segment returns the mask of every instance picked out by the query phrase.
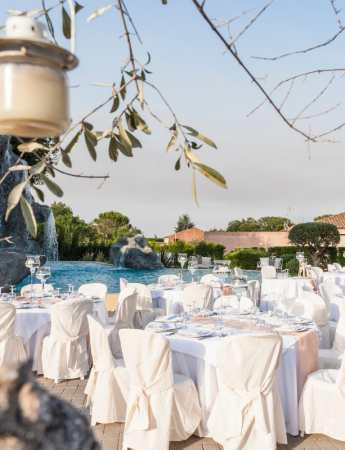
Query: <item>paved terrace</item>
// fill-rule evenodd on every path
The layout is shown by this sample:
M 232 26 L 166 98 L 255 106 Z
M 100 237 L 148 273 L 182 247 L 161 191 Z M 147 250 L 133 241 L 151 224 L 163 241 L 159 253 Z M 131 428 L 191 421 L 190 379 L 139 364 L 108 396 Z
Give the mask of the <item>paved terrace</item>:
M 78 380 L 63 381 L 59 384 L 55 384 L 53 380 L 44 379 L 42 376 L 37 376 L 38 383 L 52 395 L 62 399 L 77 408 L 83 414 L 90 419 L 89 411 L 89 407 L 85 407 L 86 401 L 86 396 L 84 392 L 87 380 Z M 302 438 L 288 435 L 288 445 L 278 445 L 278 450 L 321 450 L 345 450 L 345 442 L 335 440 L 319 434 L 309 435 Z M 102 450 L 122 450 L 124 424 L 120 423 L 114 423 L 112 424 L 98 424 L 92 427 L 96 438 L 100 443 Z M 223 448 L 210 438 L 200 438 L 193 436 L 186 441 L 170 443 L 170 450 L 219 450 Z

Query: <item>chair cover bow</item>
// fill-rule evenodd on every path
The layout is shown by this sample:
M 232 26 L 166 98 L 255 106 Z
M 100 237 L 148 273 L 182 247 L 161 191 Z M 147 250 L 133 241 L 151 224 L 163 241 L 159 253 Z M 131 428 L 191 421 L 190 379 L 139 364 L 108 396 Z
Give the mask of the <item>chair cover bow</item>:
M 250 391 L 242 391 L 230 389 L 221 379 L 219 398 L 224 413 L 222 414 L 223 426 L 226 431 L 226 439 L 237 437 L 242 435 L 242 431 L 244 415 L 247 413 L 250 406 L 254 407 L 255 423 L 255 430 L 267 433 L 271 432 L 268 420 L 268 413 L 266 397 L 275 387 L 277 383 L 279 369 L 278 367 L 270 377 L 266 379 L 260 388 Z
M 145 388 L 131 385 L 130 390 L 132 391 L 129 398 L 132 398 L 133 393 L 135 393 L 135 398 L 132 404 L 128 403 L 127 408 L 129 408 L 129 412 L 127 416 L 125 427 L 125 433 L 137 431 L 143 431 L 149 429 L 150 402 L 149 400 L 150 396 L 169 389 L 173 387 L 173 380 L 170 368 L 157 377 L 150 385 Z

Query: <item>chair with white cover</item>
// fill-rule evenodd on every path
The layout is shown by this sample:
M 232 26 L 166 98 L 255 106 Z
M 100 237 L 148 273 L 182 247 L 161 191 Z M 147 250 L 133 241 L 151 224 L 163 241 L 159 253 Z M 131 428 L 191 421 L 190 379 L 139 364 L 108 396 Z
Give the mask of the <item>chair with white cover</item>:
M 119 422 L 125 422 L 127 402 L 129 391 L 129 376 L 123 359 L 115 359 L 112 354 L 109 345 L 105 329 L 102 323 L 98 317 L 94 315 L 88 315 L 87 317 L 90 333 L 91 350 L 93 361 L 93 365 L 85 391 L 88 396 L 86 406 L 90 404 L 91 424 L 93 427 L 97 422 L 103 424 Z
M 209 283 L 211 282 L 216 283 L 218 282 L 219 284 L 219 279 L 212 274 L 207 274 L 209 275 L 204 275 L 200 280 L 201 283 Z
M 232 295 L 233 296 L 224 296 L 222 300 L 222 305 L 224 306 L 228 306 L 228 305 L 235 309 L 238 309 L 238 300 L 236 296 Z M 253 305 L 254 307 L 254 302 L 249 298 L 243 295 L 242 294 L 240 301 L 240 308 L 243 309 L 250 309 Z M 215 310 L 221 306 L 221 299 L 220 297 L 216 299 L 214 303 L 213 308 Z
M 314 314 L 314 306 L 313 302 L 307 299 L 301 298 L 290 298 L 288 299 L 284 299 L 278 303 L 277 308 L 279 310 L 286 312 L 291 315 L 300 316 L 308 319 L 313 320 Z
M 310 292 L 314 293 L 315 292 L 312 286 L 310 286 L 304 285 L 306 286 L 301 286 L 301 290 L 306 292 Z
M 319 369 L 339 369 L 342 361 L 345 348 L 345 316 L 343 313 L 340 318 L 336 328 L 335 337 L 332 348 L 330 349 L 319 349 Z
M 120 291 L 123 291 L 121 290 L 126 289 L 129 283 L 129 281 L 123 278 L 120 278 Z
M 276 258 L 274 262 L 274 267 L 278 270 L 282 270 L 283 266 L 283 259 L 281 258 Z
M 249 280 L 251 281 L 247 281 L 248 288 L 243 295 L 253 300 L 255 297 L 259 298 L 260 285 L 258 280 Z
M 334 283 L 327 282 L 325 283 L 321 283 L 319 286 L 320 293 L 326 304 L 327 312 L 328 313 L 330 313 L 331 309 L 331 303 L 332 299 L 336 294 L 341 293 L 342 293 L 342 289 L 337 285 Z
M 328 272 L 334 272 L 336 269 L 334 265 L 332 264 L 327 264 Z
M 78 292 L 82 294 L 87 297 L 98 297 L 104 300 L 105 300 L 107 293 L 108 289 L 106 285 L 102 283 L 88 283 L 79 287 Z
M 31 284 L 27 285 L 25 285 L 25 286 L 21 288 L 21 296 L 25 296 L 30 295 L 31 291 Z M 42 292 L 42 284 L 33 284 L 33 292 L 37 293 Z M 53 290 L 54 290 L 54 288 L 52 284 L 45 284 L 44 287 L 44 293 L 48 293 Z
M 242 276 L 243 274 L 243 273 L 242 269 L 241 269 L 237 267 L 234 268 L 235 276 Z
M 139 329 L 145 329 L 148 324 L 153 321 L 159 316 L 164 315 L 164 311 L 160 308 L 153 307 L 151 291 L 146 285 L 138 283 L 129 283 L 126 288 L 136 288 L 137 294 L 136 312 L 133 320 L 134 328 Z
M 276 268 L 272 266 L 266 265 L 261 268 L 262 281 L 263 280 L 268 277 L 275 277 L 276 275 Z
M 176 280 L 180 279 L 180 277 L 176 275 L 172 275 L 173 274 L 169 275 L 163 275 L 159 277 L 158 282 L 159 283 L 174 282 L 172 281 Z
M 38 361 L 38 374 L 43 374 L 45 378 L 54 379 L 55 383 L 59 383 L 61 379 L 72 379 L 77 378 L 84 379 L 89 369 L 87 343 L 86 339 L 88 332 L 88 326 L 87 315 L 93 313 L 93 302 L 88 300 L 73 299 L 57 303 L 51 309 L 51 333 L 43 339 L 40 354 Z
M 185 288 L 183 292 L 183 311 L 189 311 L 189 305 L 193 303 L 190 303 L 196 300 L 195 307 L 201 308 L 206 307 L 211 309 L 213 300 L 213 287 L 209 285 L 202 285 L 196 284 L 198 285 L 192 285 Z
M 13 365 L 17 366 L 22 363 L 27 361 L 27 357 L 23 343 L 22 338 L 15 335 L 15 326 L 16 310 L 15 306 L 7 302 L 0 302 L 0 367 L 7 365 Z
M 136 288 L 130 287 L 122 290 L 119 296 L 117 309 L 115 315 L 115 325 L 107 325 L 104 327 L 108 338 L 108 340 L 113 357 L 117 359 L 123 359 L 119 336 L 119 330 L 125 328 L 134 328 L 133 320 L 136 312 L 137 300 L 137 293 Z
M 320 268 L 315 266 L 311 268 L 313 269 L 312 270 L 316 273 L 318 282 L 320 282 L 320 280 L 323 274 L 323 270 Z
M 200 425 L 201 415 L 198 393 L 195 387 L 193 380 L 187 377 L 173 373 L 171 348 L 168 339 L 164 336 L 148 332 L 142 332 L 138 330 L 120 330 L 120 337 L 124 358 L 130 379 L 130 390 L 128 400 L 124 435 L 123 450 L 130 448 L 134 450 L 169 450 L 169 441 L 180 441 L 188 439 L 197 428 L 202 436 Z
M 341 270 L 342 268 L 342 266 L 338 263 L 333 263 L 333 267 L 334 266 L 336 270 Z
M 334 439 L 341 441 L 345 441 L 345 429 L 344 425 L 345 409 L 345 358 L 343 358 L 339 370 L 329 369 L 323 370 L 319 370 L 309 375 L 304 387 L 299 404 L 299 429 L 303 433 L 312 434 L 317 433 L 324 434 Z
M 275 450 L 277 442 L 283 444 L 287 444 L 287 439 L 284 416 L 277 384 L 280 363 L 282 355 L 282 339 L 279 335 L 251 335 L 233 336 L 224 338 L 217 348 L 216 353 L 219 375 L 219 392 L 208 421 L 207 426 L 214 440 L 222 445 L 225 450 L 250 450 L 254 449 Z
M 211 268 L 212 266 L 212 262 L 211 257 L 201 257 L 201 264 L 198 264 L 198 267 L 205 268 Z
M 314 310 L 313 321 L 319 328 L 321 332 L 322 336 L 322 340 L 319 344 L 319 349 L 330 349 L 332 345 L 331 331 L 329 322 L 328 317 L 326 304 L 324 300 L 318 295 L 312 292 L 301 290 L 301 298 L 309 300 L 314 304 Z

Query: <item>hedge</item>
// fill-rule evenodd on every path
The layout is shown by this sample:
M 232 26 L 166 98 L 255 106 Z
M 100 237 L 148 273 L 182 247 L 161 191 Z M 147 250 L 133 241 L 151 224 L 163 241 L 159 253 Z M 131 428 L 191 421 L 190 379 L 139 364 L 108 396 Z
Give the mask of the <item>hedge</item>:
M 256 270 L 257 266 L 257 263 L 261 258 L 268 257 L 268 253 L 255 250 L 247 249 L 249 250 L 242 250 L 235 252 L 230 253 L 225 256 L 225 260 L 231 260 L 231 268 L 237 267 L 242 269 L 251 270 Z

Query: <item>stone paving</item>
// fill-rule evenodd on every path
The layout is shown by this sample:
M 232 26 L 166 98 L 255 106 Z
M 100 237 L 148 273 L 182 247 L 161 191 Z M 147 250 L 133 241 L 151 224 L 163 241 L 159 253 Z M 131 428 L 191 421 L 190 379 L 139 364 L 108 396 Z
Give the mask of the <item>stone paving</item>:
M 47 390 L 50 394 L 60 398 L 74 406 L 90 420 L 89 407 L 85 407 L 86 399 L 84 392 L 87 380 L 80 381 L 79 379 L 66 381 L 63 381 L 59 384 L 54 384 L 53 380 L 44 379 L 42 376 L 38 376 L 37 380 L 40 385 Z M 288 445 L 278 445 L 277 450 L 345 450 L 345 442 L 335 440 L 324 435 L 315 434 L 302 437 L 298 436 L 296 437 L 288 435 Z M 124 424 L 116 423 L 107 425 L 99 424 L 93 427 L 95 437 L 101 444 L 102 450 L 122 450 Z M 200 438 L 193 436 L 186 441 L 170 443 L 170 450 L 219 450 L 223 448 L 210 438 Z

